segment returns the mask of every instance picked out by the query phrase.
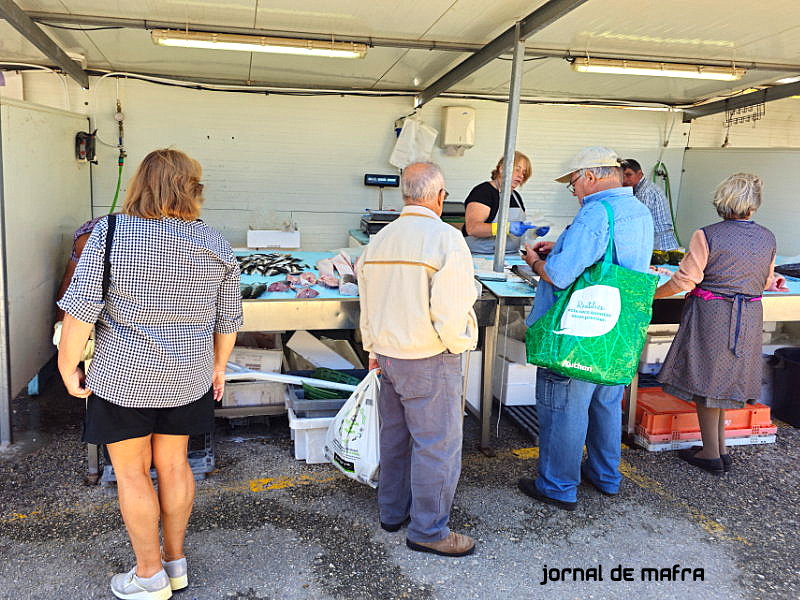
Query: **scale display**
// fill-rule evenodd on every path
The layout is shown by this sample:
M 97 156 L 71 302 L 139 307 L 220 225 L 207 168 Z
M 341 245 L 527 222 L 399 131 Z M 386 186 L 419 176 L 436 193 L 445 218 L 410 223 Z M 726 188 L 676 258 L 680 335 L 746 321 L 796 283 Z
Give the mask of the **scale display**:
M 369 186 L 392 187 L 399 187 L 400 179 L 400 175 L 398 175 L 364 174 L 364 185 Z

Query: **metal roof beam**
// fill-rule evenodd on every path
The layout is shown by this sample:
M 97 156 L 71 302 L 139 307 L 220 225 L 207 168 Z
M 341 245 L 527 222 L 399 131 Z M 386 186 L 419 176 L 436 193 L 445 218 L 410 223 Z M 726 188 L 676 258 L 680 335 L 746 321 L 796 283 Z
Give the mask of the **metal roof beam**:
M 715 114 L 738 108 L 742 108 L 800 94 L 800 81 L 766 88 L 758 91 L 700 105 L 683 109 L 683 122 L 687 123 L 696 118 Z
M 4 19 L 38 49 L 59 68 L 70 76 L 85 89 L 89 89 L 89 79 L 85 72 L 12 0 L 0 0 L 0 18 Z
M 512 48 L 515 43 L 516 25 L 511 27 L 480 50 L 462 62 L 422 91 L 418 97 L 417 106 L 419 107 L 437 96 Z M 588 0 L 550 0 L 520 21 L 519 26 L 519 40 L 523 41 L 543 28 L 549 25 L 587 1 Z

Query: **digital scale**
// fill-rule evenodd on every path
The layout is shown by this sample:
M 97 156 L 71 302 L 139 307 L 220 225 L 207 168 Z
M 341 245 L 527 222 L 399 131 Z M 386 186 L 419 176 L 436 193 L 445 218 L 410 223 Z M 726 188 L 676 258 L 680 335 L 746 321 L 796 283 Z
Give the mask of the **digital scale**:
M 395 174 L 364 174 L 364 186 L 379 187 L 378 210 L 367 209 L 367 213 L 361 218 L 360 229 L 368 235 L 372 235 L 376 233 L 389 223 L 399 217 L 400 213 L 395 210 L 383 210 L 383 187 L 399 187 L 400 183 L 400 176 Z

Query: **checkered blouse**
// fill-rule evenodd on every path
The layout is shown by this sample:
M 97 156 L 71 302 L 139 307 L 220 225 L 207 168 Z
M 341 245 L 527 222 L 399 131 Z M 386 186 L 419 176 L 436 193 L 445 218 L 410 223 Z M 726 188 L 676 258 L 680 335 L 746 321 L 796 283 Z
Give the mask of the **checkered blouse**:
M 231 247 L 222 235 L 199 220 L 185 221 L 174 218 L 149 219 L 118 214 L 110 258 L 110 285 L 105 302 L 101 295 L 107 219 L 98 222 L 84 248 L 68 290 L 58 304 L 66 313 L 81 321 L 95 324 L 96 351 L 87 375 L 87 386 L 101 398 L 125 407 L 158 408 L 181 406 L 197 400 L 210 389 L 213 366 L 213 333 L 234 333 L 243 325 L 238 265 Z

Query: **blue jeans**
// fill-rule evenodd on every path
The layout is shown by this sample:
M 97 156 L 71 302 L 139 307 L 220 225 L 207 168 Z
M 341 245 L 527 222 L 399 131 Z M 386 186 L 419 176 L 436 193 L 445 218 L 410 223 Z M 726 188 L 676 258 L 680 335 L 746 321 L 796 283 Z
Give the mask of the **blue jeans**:
M 618 493 L 621 480 L 619 465 L 621 453 L 621 429 L 622 425 L 621 402 L 624 385 L 607 386 L 565 377 L 542 367 L 537 373 L 536 393 L 539 430 L 539 459 L 536 485 L 539 491 L 549 497 L 568 502 L 575 502 L 577 498 L 576 490 L 581 478 L 581 465 L 584 443 L 587 449 L 587 459 L 583 467 L 585 475 L 607 493 Z
M 407 537 L 411 541 L 424 543 L 440 541 L 449 535 L 448 521 L 461 468 L 463 409 L 461 401 L 461 374 L 460 355 L 444 353 L 432 357 L 420 359 L 399 359 L 378 355 L 377 359 L 381 370 L 381 385 L 378 407 L 381 418 L 380 433 L 380 468 L 378 492 L 379 515 L 382 522 L 392 524 L 400 523 L 410 516 Z

